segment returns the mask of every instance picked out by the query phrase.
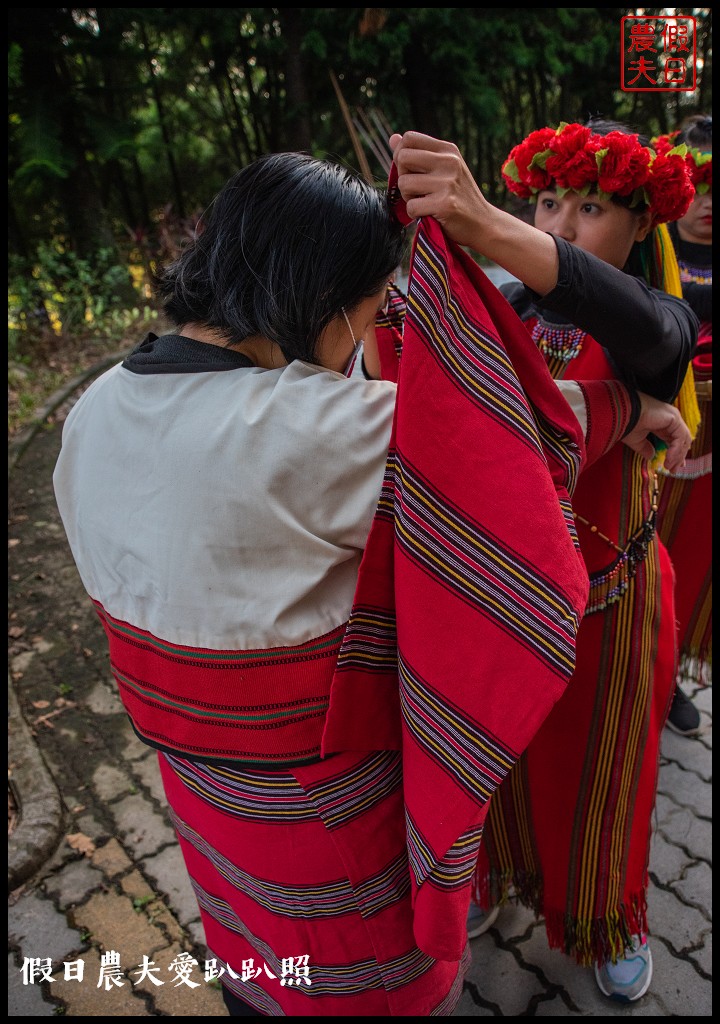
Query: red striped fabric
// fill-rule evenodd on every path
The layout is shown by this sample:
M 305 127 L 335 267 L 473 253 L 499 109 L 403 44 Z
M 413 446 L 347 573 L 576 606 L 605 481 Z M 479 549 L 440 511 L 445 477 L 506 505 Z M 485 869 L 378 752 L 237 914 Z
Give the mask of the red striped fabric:
M 421 950 L 438 959 L 458 961 L 466 944 L 465 922 L 472 876 L 488 802 L 564 690 L 575 664 L 575 636 L 588 594 L 588 578 L 574 535 L 569 497 L 585 454 L 580 428 L 515 312 L 468 255 L 446 239 L 436 221 L 419 223 L 413 249 L 393 437 L 384 490 L 360 570 L 355 603 L 339 658 L 323 740 L 323 752 L 402 749 L 405 820 L 411 874 L 415 940 Z
M 151 745 L 199 759 L 279 766 L 317 761 L 332 679 L 345 626 L 301 645 L 259 650 L 215 650 L 175 645 L 110 615 L 99 602 L 93 601 L 107 635 L 112 670 L 125 707 L 139 735 Z
M 648 860 L 662 732 L 672 693 L 676 652 L 672 569 L 664 547 L 654 535 L 653 489 L 648 463 L 625 445 L 618 444 L 583 472 L 573 496 L 582 551 L 591 579 L 589 603 L 577 637 L 577 665 L 563 699 L 556 704 L 491 804 L 475 881 L 475 895 L 483 907 L 508 897 L 510 886 L 520 901 L 543 917 L 549 946 L 561 950 L 586 967 L 622 953 L 635 933 L 647 931 Z M 570 379 L 606 379 L 612 372 L 603 348 L 586 334 L 576 357 L 567 362 L 551 358 L 551 373 Z M 631 557 L 624 561 L 617 548 L 624 549 Z
M 698 403 L 702 419 L 683 470 L 672 476 L 662 474 L 660 478 L 660 497 L 658 513 L 658 533 L 668 549 L 676 574 L 676 614 L 678 623 L 680 675 L 705 682 L 704 665 L 712 663 L 712 550 L 713 528 L 712 516 L 713 500 L 712 475 L 712 323 L 705 321 L 701 324 L 697 348 L 693 360 L 693 371 L 698 390 Z

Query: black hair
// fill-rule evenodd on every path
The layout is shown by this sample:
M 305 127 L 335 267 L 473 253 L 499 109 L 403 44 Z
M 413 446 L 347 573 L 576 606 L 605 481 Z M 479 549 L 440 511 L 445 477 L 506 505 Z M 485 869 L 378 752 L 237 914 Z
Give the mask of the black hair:
M 263 335 L 277 344 L 288 362 L 295 358 L 316 364 L 317 343 L 324 328 L 344 310 L 350 311 L 366 298 L 377 293 L 402 260 L 406 232 L 391 215 L 385 194 L 344 167 L 301 153 L 267 154 L 235 174 L 222 188 L 201 220 L 196 236 L 181 255 L 160 273 L 157 285 L 167 317 L 178 327 L 196 322 L 214 332 L 228 344 L 236 344 L 253 335 Z
M 694 148 L 701 150 L 712 150 L 712 117 L 704 114 L 697 114 L 689 117 L 684 120 L 681 127 L 680 133 L 674 141 L 677 144 L 685 143 Z

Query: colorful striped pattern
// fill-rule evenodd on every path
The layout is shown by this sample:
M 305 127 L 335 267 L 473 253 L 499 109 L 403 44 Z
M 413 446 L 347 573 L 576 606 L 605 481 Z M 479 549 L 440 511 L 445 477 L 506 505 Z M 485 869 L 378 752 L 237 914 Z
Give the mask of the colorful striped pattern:
M 575 665 L 575 636 L 587 597 L 588 577 L 579 553 L 567 489 L 575 483 L 585 450 L 579 426 L 514 312 L 473 261 L 459 248 L 448 242 L 434 221 L 419 224 L 413 250 L 393 434 L 388 465 L 394 488 L 394 520 L 376 516 L 361 565 L 353 613 L 361 624 L 371 609 L 373 617 L 362 636 L 348 634 L 340 653 L 323 742 L 323 752 L 401 748 L 408 854 L 413 882 L 414 934 L 418 946 L 435 959 L 459 961 L 466 943 L 465 922 L 473 867 L 489 799 L 560 696 Z M 396 627 L 397 668 L 391 672 L 392 646 L 391 621 Z M 378 330 L 379 349 L 390 347 Z
M 695 379 L 699 386 L 698 403 L 702 419 L 684 469 L 672 475 L 660 475 L 660 494 L 658 514 L 658 533 L 668 549 L 676 574 L 676 611 L 679 641 L 679 679 L 689 677 L 698 682 L 706 682 L 704 666 L 712 664 L 712 543 L 713 535 L 712 514 L 713 500 L 712 477 L 712 407 L 711 390 L 705 386 L 712 379 L 712 325 L 705 321 L 701 326 L 697 350 L 693 362 Z
M 437 491 L 410 465 L 398 457 L 396 509 L 396 542 L 409 558 L 421 565 L 445 587 L 476 608 L 480 614 L 489 616 L 516 641 L 530 647 L 549 669 L 563 675 L 572 671 L 574 663 L 574 642 L 579 616 L 557 583 L 549 575 L 541 575 L 533 564 L 527 562 L 517 548 L 503 547 L 503 542 L 476 521 L 471 520 Z
M 385 609 L 355 605 L 349 620 L 338 661 L 338 670 L 354 668 L 369 672 L 397 672 L 397 641 L 395 615 L 387 613 Z
M 672 692 L 675 656 L 672 577 L 665 549 L 655 537 L 621 599 L 599 614 L 585 615 L 577 637 L 577 664 L 572 680 L 501 789 L 492 797 L 474 884 L 476 897 L 483 907 L 506 898 L 512 885 L 517 899 L 544 918 L 549 943 L 586 966 L 623 952 L 632 934 L 647 930 L 648 856 L 658 772 L 660 739 Z M 572 500 L 577 511 L 622 545 L 650 510 L 651 493 L 646 462 L 619 444 L 583 472 Z M 588 381 L 611 372 L 601 348 L 588 336 L 574 365 L 551 363 L 552 372 Z M 598 576 L 617 553 L 580 522 L 578 530 L 585 562 Z
M 482 808 L 505 777 L 518 756 L 517 752 L 508 749 L 459 709 L 451 704 L 446 696 L 435 690 L 401 659 L 400 666 L 401 697 L 404 720 L 415 744 L 442 765 L 445 772 Z
M 410 865 L 416 884 L 419 885 L 427 881 L 440 889 L 451 890 L 465 889 L 472 876 L 476 866 L 478 851 L 482 835 L 482 827 L 471 828 L 467 833 L 459 837 L 440 863 L 435 859 L 428 841 L 423 837 L 416 823 L 408 813 L 406 817 L 408 834 L 408 852 Z
M 215 769 L 161 753 L 160 767 L 175 826 L 201 914 L 210 956 L 225 970 L 222 983 L 261 1014 L 333 1016 L 423 1016 L 451 1014 L 461 993 L 463 975 L 469 962 L 467 952 L 455 963 L 437 962 L 415 945 L 411 929 L 410 887 L 398 753 L 340 755 L 311 766 L 273 773 L 248 769 Z M 284 960 L 308 955 L 310 985 L 281 985 Z M 262 974 L 242 980 L 243 968 L 251 962 Z M 288 818 L 276 812 L 286 804 L 303 813 Z M 217 779 L 221 780 L 226 800 L 217 805 Z M 255 813 L 262 804 L 269 808 L 266 816 Z
M 263 765 L 304 763 L 317 759 L 332 678 L 345 629 L 344 625 L 319 638 L 297 646 L 260 650 L 211 650 L 173 645 L 114 617 L 95 600 L 95 606 L 108 638 L 112 670 L 125 706 L 140 737 L 156 747 L 200 759 Z

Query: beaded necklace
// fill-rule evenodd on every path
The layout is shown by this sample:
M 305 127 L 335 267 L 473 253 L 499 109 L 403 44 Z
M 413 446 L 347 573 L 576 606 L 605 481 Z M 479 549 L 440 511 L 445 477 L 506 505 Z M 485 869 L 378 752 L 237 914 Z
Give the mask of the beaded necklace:
M 531 330 L 532 337 L 541 352 L 549 359 L 556 359 L 565 364 L 579 355 L 586 332 L 580 328 L 551 326 L 538 320 Z
M 598 527 L 574 511 L 573 519 L 588 528 L 591 532 L 604 541 L 617 553 L 616 559 L 603 571 L 591 574 L 590 579 L 590 592 L 584 615 L 603 610 L 621 599 L 628 589 L 631 581 L 637 573 L 638 566 L 647 558 L 650 544 L 656 532 L 656 518 L 658 506 L 659 486 L 657 473 L 652 472 L 653 488 L 650 513 L 647 518 L 630 538 L 623 548 L 600 531 Z
M 679 259 L 678 263 L 681 275 L 681 281 L 684 283 L 694 283 L 708 285 L 712 285 L 712 269 L 709 267 L 694 267 L 686 261 Z

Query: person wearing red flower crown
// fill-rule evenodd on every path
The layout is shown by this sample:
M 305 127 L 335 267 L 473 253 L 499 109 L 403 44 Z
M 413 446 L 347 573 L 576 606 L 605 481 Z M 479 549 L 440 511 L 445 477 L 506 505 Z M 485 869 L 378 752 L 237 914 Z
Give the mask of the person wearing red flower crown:
M 701 732 L 701 714 L 679 684 L 684 679 L 704 683 L 706 668 L 712 661 L 712 224 L 712 118 L 702 113 L 687 118 L 680 130 L 653 140 L 656 149 L 661 153 L 683 143 L 688 147 L 686 159 L 695 189 L 695 196 L 686 214 L 669 225 L 669 232 L 677 253 L 683 295 L 701 320 L 699 340 L 693 363 L 697 395 L 702 421 L 685 467 L 675 474 L 661 471 L 658 533 L 670 552 L 676 575 L 675 600 L 679 634 L 679 665 L 676 687 L 666 726 L 680 734 L 693 737 Z
M 648 864 L 661 735 L 673 692 L 675 652 L 672 563 L 656 535 L 657 477 L 650 463 L 618 443 L 583 471 L 574 493 L 573 506 L 582 552 L 590 575 L 590 596 L 578 635 L 576 668 L 570 683 L 512 771 L 492 797 L 475 876 L 475 898 L 489 919 L 514 886 L 515 897 L 545 917 L 548 942 L 594 970 L 602 993 L 623 1001 L 635 1001 L 649 989 L 653 960 L 646 940 Z M 536 203 L 534 227 L 490 205 L 451 146 L 438 153 L 434 142 L 408 140 L 406 152 L 394 150 L 404 196 L 415 194 L 409 214 L 438 216 L 466 246 L 494 261 L 519 280 L 500 288 L 540 348 L 554 377 L 583 383 L 611 377 L 690 410 L 688 368 L 697 340 L 698 319 L 681 296 L 663 290 L 663 268 L 676 261 L 664 224 L 684 215 L 695 193 L 681 149 L 659 154 L 621 125 L 593 122 L 536 130 L 511 151 L 502 171 L 511 192 Z M 484 923 L 468 930 L 470 937 L 483 931 Z

